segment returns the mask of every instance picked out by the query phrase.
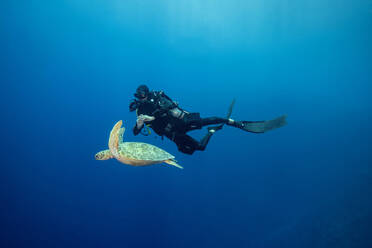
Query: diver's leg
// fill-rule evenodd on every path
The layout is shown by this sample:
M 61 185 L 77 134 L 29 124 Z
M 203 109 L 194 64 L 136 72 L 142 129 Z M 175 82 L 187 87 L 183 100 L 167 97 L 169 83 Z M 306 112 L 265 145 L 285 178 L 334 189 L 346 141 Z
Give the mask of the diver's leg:
M 173 140 L 176 144 L 178 148 L 178 150 L 186 154 L 188 154 L 190 155 L 194 153 L 196 149 L 197 150 L 198 150 L 199 144 L 199 142 L 190 136 L 183 133 L 179 134 L 177 134 L 175 135 Z
M 179 134 L 175 136 L 174 141 L 176 144 L 178 148 L 178 150 L 182 152 L 190 155 L 194 153 L 197 150 L 204 151 L 213 134 L 216 131 L 212 130 L 209 130 L 207 134 L 202 138 L 200 142 L 199 142 L 190 136 L 186 134 Z
M 217 124 L 224 124 L 228 122 L 228 119 L 224 118 L 216 117 L 208 117 L 206 118 L 202 118 L 201 121 L 201 125 L 203 126 Z
M 216 124 L 214 125 L 221 125 L 221 128 L 219 128 L 215 127 L 216 130 L 221 129 L 223 124 L 227 123 L 228 121 L 228 119 L 217 117 L 200 118 L 199 113 L 192 113 L 193 116 L 189 117 L 188 115 L 186 118 L 186 124 L 184 130 L 186 132 L 198 129 L 200 129 L 204 126 Z
M 201 139 L 199 143 L 198 150 L 204 151 L 206 147 L 212 136 L 216 130 L 212 128 L 211 127 L 208 131 L 208 133 Z
M 209 126 L 208 129 L 210 131 L 217 131 L 221 129 L 222 129 L 223 125 L 227 123 L 228 121 L 228 119 L 217 117 L 209 117 L 207 118 L 202 118 L 201 121 L 201 125 L 203 126 L 212 125 L 216 125 L 214 126 Z
M 229 106 L 227 114 L 225 118 L 215 117 L 211 117 L 202 119 L 202 126 L 207 125 L 214 124 L 218 124 L 217 126 L 209 127 L 208 128 L 209 131 L 216 131 L 222 129 L 223 125 L 230 121 L 232 119 L 229 119 L 232 113 L 233 108 L 235 103 L 235 99 L 234 98 Z

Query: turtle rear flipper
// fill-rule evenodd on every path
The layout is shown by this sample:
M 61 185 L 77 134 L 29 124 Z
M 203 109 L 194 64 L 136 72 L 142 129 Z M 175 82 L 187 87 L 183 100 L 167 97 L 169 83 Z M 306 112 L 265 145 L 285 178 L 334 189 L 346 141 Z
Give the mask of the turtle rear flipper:
M 178 164 L 177 163 L 175 160 L 171 159 L 163 161 L 168 164 L 172 165 L 180 169 L 183 169 L 183 167 Z

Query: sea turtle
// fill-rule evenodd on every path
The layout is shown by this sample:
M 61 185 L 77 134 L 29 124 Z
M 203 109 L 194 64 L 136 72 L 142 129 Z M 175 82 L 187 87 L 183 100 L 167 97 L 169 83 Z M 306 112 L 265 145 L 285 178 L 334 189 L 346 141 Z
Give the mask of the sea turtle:
M 126 128 L 122 127 L 122 122 L 120 119 L 114 126 L 110 133 L 109 141 L 108 145 L 109 149 L 98 152 L 95 156 L 95 160 L 105 160 L 115 158 L 120 162 L 130 165 L 135 166 L 143 166 L 155 164 L 163 162 L 174 166 L 183 169 L 183 167 L 177 164 L 174 156 L 163 150 L 153 145 L 145 143 L 139 142 L 123 142 L 123 135 Z

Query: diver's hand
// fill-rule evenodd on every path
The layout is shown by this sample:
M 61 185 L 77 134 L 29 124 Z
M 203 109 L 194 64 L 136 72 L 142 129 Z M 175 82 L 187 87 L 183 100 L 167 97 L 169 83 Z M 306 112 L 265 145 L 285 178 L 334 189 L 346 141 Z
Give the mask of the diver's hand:
M 151 121 L 155 119 L 155 117 L 154 116 L 150 116 L 141 114 L 141 116 L 140 114 L 137 118 L 137 122 L 136 120 L 137 126 L 138 128 L 142 127 L 145 121 Z
M 154 116 L 144 115 L 142 114 L 138 117 L 144 121 L 151 121 L 155 119 L 155 117 Z

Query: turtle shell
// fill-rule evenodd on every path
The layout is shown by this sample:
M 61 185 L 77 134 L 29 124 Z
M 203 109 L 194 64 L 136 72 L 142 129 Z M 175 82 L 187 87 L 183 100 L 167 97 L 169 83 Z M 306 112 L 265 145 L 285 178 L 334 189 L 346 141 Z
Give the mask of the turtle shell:
M 175 157 L 167 152 L 153 145 L 145 143 L 139 142 L 124 142 L 119 145 L 119 149 L 118 151 L 120 155 L 121 156 L 126 157 L 132 159 L 138 160 L 159 161 L 163 161 L 171 159 L 174 159 Z

